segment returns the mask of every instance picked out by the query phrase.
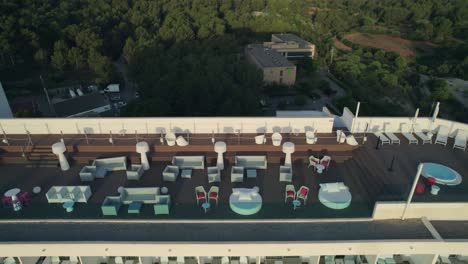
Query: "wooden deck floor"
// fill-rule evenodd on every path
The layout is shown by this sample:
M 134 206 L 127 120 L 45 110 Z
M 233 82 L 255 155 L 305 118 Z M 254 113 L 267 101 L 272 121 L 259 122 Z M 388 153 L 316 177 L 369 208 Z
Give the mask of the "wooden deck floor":
M 106 196 L 116 195 L 118 186 L 132 187 L 167 186 L 173 202 L 170 216 L 157 216 L 163 219 L 246 219 L 323 218 L 370 217 L 374 203 L 378 201 L 405 200 L 416 172 L 417 165 L 421 162 L 437 162 L 448 166 L 459 172 L 464 180 L 459 186 L 442 186 L 440 194 L 436 197 L 429 194 L 415 196 L 414 201 L 468 201 L 468 153 L 437 145 L 409 145 L 402 139 L 402 145 L 385 145 L 376 150 L 376 137 L 368 136 L 369 140 L 362 147 L 352 150 L 352 158 L 343 162 L 332 162 L 329 170 L 323 174 L 319 174 L 308 168 L 304 159 L 295 159 L 293 167 L 294 172 L 293 183 L 298 189 L 301 185 L 309 187 L 311 191 L 306 205 L 294 211 L 290 202 L 284 204 L 284 190 L 286 183 L 279 183 L 279 163 L 268 163 L 268 170 L 259 170 L 257 179 L 246 179 L 244 183 L 231 183 L 229 174 L 232 163 L 227 160 L 220 185 L 221 192 L 219 204 L 206 214 L 196 204 L 194 190 L 195 186 L 204 186 L 207 191 L 210 186 L 207 181 L 206 173 L 202 170 L 195 170 L 191 179 L 179 179 L 175 183 L 163 182 L 161 172 L 168 162 L 154 161 L 150 170 L 145 173 L 140 181 L 127 181 L 124 171 L 111 173 L 103 179 L 98 179 L 90 184 L 93 193 L 88 204 L 77 204 L 75 212 L 66 214 L 60 205 L 48 205 L 44 193 L 53 185 L 86 185 L 90 183 L 81 183 L 78 175 L 81 165 L 73 166 L 68 172 L 62 172 L 56 167 L 38 167 L 22 165 L 0 165 L 0 192 L 16 187 L 29 191 L 35 186 L 41 186 L 44 191 L 39 195 L 34 197 L 32 205 L 19 213 L 13 213 L 10 209 L 0 208 L 0 218 L 101 218 L 100 205 Z M 257 215 L 246 217 L 237 215 L 230 210 L 228 202 L 233 187 L 252 187 L 258 186 L 264 202 L 262 209 Z M 353 196 L 353 201 L 350 207 L 344 210 L 333 210 L 325 207 L 319 203 L 317 196 L 320 183 L 342 181 L 349 187 Z M 119 218 L 137 219 L 144 218 L 155 218 L 150 207 L 146 206 L 140 215 L 128 215 L 124 206 L 120 211 Z M 389 171 L 391 160 L 395 157 L 393 169 Z M 206 162 L 213 164 L 213 159 Z M 311 152 L 316 155 L 320 152 Z

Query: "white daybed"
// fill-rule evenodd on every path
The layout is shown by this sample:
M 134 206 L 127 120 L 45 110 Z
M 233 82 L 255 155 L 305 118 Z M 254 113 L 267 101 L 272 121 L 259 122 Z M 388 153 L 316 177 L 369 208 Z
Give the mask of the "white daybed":
M 337 182 L 335 183 L 328 183 L 320 184 L 320 189 L 318 195 L 319 201 L 325 206 L 329 208 L 339 210 L 347 208 L 351 204 L 352 196 L 347 186 L 345 186 L 343 182 Z

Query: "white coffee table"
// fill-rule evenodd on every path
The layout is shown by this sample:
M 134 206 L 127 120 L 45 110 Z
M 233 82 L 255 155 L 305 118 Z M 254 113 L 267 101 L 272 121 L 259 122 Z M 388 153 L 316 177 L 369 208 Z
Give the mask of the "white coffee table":
M 168 188 L 166 187 L 162 187 L 161 190 L 162 195 L 163 194 L 167 194 L 168 192 Z
M 192 173 L 192 169 L 183 169 L 181 173 L 181 178 L 191 179 Z
M 246 170 L 247 178 L 256 178 L 257 176 L 257 170 L 255 169 L 248 169 Z
M 324 169 L 325 169 L 325 166 L 324 166 L 320 164 L 319 164 L 315 166 L 317 170 L 318 173 L 321 174 L 322 174 Z

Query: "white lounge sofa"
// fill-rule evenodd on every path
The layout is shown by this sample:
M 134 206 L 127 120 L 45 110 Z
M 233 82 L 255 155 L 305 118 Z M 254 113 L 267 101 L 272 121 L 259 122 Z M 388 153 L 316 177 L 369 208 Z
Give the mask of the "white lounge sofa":
M 454 142 L 453 148 L 455 149 L 456 148 L 461 149 L 465 151 L 466 150 L 467 140 L 468 135 L 467 131 L 458 129 L 457 134 L 455 137 Z
M 45 195 L 49 203 L 64 203 L 69 201 L 73 201 L 76 203 L 87 203 L 88 199 L 92 195 L 91 190 L 89 186 L 52 186 Z
M 243 167 L 247 169 L 267 169 L 267 161 L 266 156 L 236 156 L 235 158 L 235 162 L 236 166 Z
M 188 146 L 189 144 L 187 140 L 183 137 L 182 136 L 178 136 L 176 140 L 176 144 L 179 146 Z
M 317 137 L 315 135 L 314 131 L 307 131 L 305 134 L 306 139 L 306 143 L 309 144 L 315 144 L 317 141 Z
M 118 157 L 108 158 L 98 159 L 94 160 L 92 166 L 96 166 L 96 171 L 95 178 L 104 178 L 108 171 L 115 171 L 126 170 L 127 168 L 127 164 L 126 160 L 127 160 L 125 156 L 121 156 L 123 157 Z
M 244 167 L 234 166 L 232 166 L 231 169 L 231 182 L 243 182 L 244 172 Z
M 181 169 L 204 169 L 205 167 L 205 157 L 203 156 L 174 156 L 172 160 L 172 165 L 177 166 Z
M 133 202 L 141 202 L 147 204 L 153 204 L 157 202 L 157 197 L 160 193 L 160 191 L 159 187 L 143 187 L 139 188 L 125 188 L 121 191 L 120 196 L 120 198 L 123 204 L 130 204 Z
M 445 146 L 447 145 L 448 138 L 449 132 L 449 128 L 441 125 L 438 130 L 436 139 L 434 143 L 435 144 L 439 144 Z

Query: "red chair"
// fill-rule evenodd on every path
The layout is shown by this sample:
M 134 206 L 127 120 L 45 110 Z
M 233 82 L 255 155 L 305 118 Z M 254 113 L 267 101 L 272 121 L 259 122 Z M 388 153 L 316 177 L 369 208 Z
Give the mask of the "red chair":
M 216 201 L 216 205 L 218 205 L 219 189 L 220 188 L 216 186 L 212 186 L 209 191 L 208 194 L 209 200 L 214 200 Z
M 199 203 L 200 200 L 204 200 L 207 201 L 207 194 L 203 186 L 197 186 L 195 189 L 196 198 L 197 202 L 198 205 Z
M 425 191 L 425 184 L 420 182 L 417 185 L 415 190 L 416 194 L 423 194 Z
M 304 203 L 305 206 L 307 199 L 309 191 L 309 188 L 305 186 L 301 186 L 299 190 L 297 191 L 296 195 L 296 199 L 303 199 Z
M 9 208 L 12 206 L 12 201 L 11 197 L 4 196 L 3 198 L 2 196 L 2 203 L 4 207 Z
M 294 185 L 286 185 L 285 192 L 285 204 L 288 198 L 292 198 L 292 200 L 295 200 L 296 196 L 296 193 Z
M 28 192 L 23 192 L 18 194 L 18 198 L 22 204 L 22 205 L 26 206 L 30 205 L 31 200 L 30 196 Z
M 425 181 L 426 185 L 429 187 L 430 187 L 436 184 L 437 182 L 435 178 L 431 177 L 427 177 Z

